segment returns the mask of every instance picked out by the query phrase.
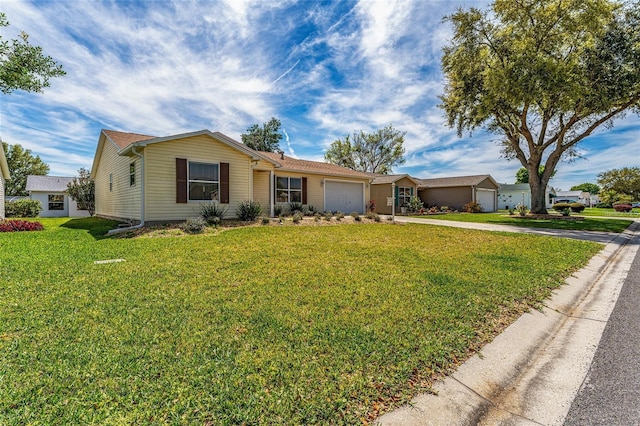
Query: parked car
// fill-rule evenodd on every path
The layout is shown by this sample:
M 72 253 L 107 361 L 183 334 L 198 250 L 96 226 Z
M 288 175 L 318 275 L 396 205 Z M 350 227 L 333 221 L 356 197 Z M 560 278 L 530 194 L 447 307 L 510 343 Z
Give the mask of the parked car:
M 632 207 L 635 208 L 640 208 L 640 202 L 635 202 L 631 203 Z

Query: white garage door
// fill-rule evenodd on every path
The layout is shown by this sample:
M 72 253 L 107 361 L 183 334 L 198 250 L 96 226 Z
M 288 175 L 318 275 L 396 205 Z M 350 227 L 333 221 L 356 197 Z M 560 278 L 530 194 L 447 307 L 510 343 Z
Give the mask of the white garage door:
M 484 212 L 492 212 L 496 211 L 495 201 L 496 197 L 496 190 L 485 190 L 478 188 L 476 192 L 476 199 L 478 203 L 482 206 Z
M 333 181 L 326 181 L 324 186 L 325 192 L 325 211 L 340 211 L 346 214 L 353 212 L 364 213 L 364 185 L 360 183 L 343 182 Z

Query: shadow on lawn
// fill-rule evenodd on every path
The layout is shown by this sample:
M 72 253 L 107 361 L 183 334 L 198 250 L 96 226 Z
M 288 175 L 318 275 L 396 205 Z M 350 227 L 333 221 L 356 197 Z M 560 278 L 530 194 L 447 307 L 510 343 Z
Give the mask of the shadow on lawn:
M 93 217 L 88 217 L 84 218 L 73 218 L 61 225 L 61 227 L 72 229 L 82 229 L 87 231 L 91 236 L 97 240 L 108 238 L 106 234 L 109 230 L 116 228 L 119 222 L 117 221 Z

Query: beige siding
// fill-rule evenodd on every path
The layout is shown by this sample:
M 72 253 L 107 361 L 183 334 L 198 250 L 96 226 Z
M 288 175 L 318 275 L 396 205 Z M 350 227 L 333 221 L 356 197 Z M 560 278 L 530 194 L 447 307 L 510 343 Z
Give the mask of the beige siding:
M 253 200 L 261 204 L 264 214 L 269 214 L 270 210 L 270 171 L 254 170 L 253 175 L 254 179 L 253 184 Z
M 493 189 L 498 189 L 498 186 L 494 185 L 492 181 L 491 180 L 487 178 L 477 185 L 478 188 Z
M 98 169 L 95 173 L 96 214 L 100 216 L 140 220 L 141 180 L 140 159 L 118 155 L 116 148 L 110 141 L 106 140 L 103 145 Z M 136 182 L 134 186 L 130 186 L 129 166 L 133 161 L 136 165 Z M 109 174 L 113 175 L 112 191 L 109 187 Z
M 184 158 L 191 161 L 211 163 L 229 162 L 230 195 L 229 204 L 222 204 L 228 208 L 228 216 L 234 216 L 237 205 L 242 201 L 250 200 L 252 195 L 251 186 L 252 171 L 251 166 L 251 158 L 245 154 L 205 135 L 151 144 L 145 148 L 146 214 L 146 221 L 160 221 L 183 220 L 189 217 L 196 216 L 201 202 L 176 203 L 176 177 L 175 158 Z

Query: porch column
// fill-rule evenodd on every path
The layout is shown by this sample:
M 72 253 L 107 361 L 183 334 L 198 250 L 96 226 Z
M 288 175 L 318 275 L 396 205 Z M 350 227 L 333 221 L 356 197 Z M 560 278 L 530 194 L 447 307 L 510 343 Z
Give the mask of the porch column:
M 275 200 L 274 191 L 274 180 L 275 176 L 273 171 L 272 169 L 269 173 L 270 177 L 269 178 L 269 195 L 270 213 L 270 217 L 274 217 L 274 204 Z

